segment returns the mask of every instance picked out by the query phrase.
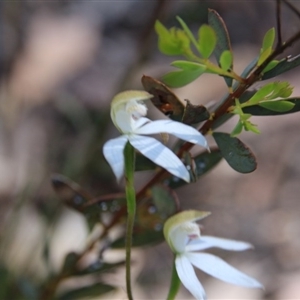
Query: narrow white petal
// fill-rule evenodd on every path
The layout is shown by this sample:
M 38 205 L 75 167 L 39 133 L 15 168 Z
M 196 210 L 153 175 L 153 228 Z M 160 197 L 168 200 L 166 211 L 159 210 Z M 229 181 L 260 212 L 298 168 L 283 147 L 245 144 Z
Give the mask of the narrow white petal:
M 188 259 L 183 255 L 178 255 L 176 258 L 175 263 L 178 276 L 185 288 L 190 291 L 191 294 L 197 299 L 201 300 L 206 299 L 206 296 L 205 291 L 203 287 L 198 279 L 192 266 Z
M 162 167 L 172 174 L 188 182 L 189 182 L 190 178 L 189 173 L 184 165 L 180 159 L 169 149 L 161 143 L 155 139 L 151 137 L 133 135 L 129 137 L 129 141 L 133 147 L 140 151 L 144 155 L 156 164 Z
M 194 253 L 187 252 L 185 255 L 193 265 L 212 276 L 229 283 L 246 287 L 253 288 L 264 288 L 258 281 L 234 268 L 218 257 L 211 254 L 205 253 Z
M 138 129 L 137 128 L 136 134 L 153 134 L 165 132 L 174 135 L 179 138 L 183 140 L 187 141 L 191 143 L 198 144 L 206 148 L 208 147 L 205 137 L 194 128 L 188 125 L 178 122 L 170 120 L 159 120 L 146 124 Z
M 210 236 L 201 236 L 200 239 L 190 241 L 192 242 L 186 246 L 186 251 L 190 252 L 191 251 L 197 251 L 215 247 L 220 248 L 225 250 L 236 251 L 242 251 L 253 248 L 254 247 L 250 244 L 245 242 L 227 239 Z
M 121 179 L 124 173 L 124 155 L 123 153 L 125 145 L 128 140 L 127 136 L 122 135 L 124 136 L 117 137 L 119 138 L 112 139 L 106 142 L 103 147 L 103 152 L 104 156 L 110 165 L 118 181 Z

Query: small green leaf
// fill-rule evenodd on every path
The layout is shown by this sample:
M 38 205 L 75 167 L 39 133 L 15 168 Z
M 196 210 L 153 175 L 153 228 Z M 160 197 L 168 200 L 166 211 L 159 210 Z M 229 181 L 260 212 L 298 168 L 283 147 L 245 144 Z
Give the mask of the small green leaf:
M 178 16 L 176 18 L 182 27 L 184 31 L 189 39 L 194 45 L 197 48 L 198 45 L 196 40 L 193 34 L 190 30 L 185 22 Z
M 265 49 L 260 55 L 257 63 L 257 66 L 259 66 L 269 57 L 273 50 L 271 49 L 273 48 L 269 48 Z
M 238 136 L 242 131 L 244 126 L 243 127 L 243 123 L 239 120 L 237 124 L 233 130 L 230 135 L 232 137 Z
M 225 71 L 229 71 L 231 68 L 233 61 L 232 62 L 233 58 L 232 54 L 229 50 L 225 50 L 221 55 L 219 63 L 220 63 L 221 68 Z
M 263 71 L 263 72 L 267 72 L 271 70 L 277 66 L 279 62 L 278 60 L 272 60 L 265 68 Z
M 225 113 L 227 114 L 223 114 L 220 118 L 216 119 L 212 125 L 212 129 L 216 129 L 217 128 L 223 124 L 227 121 L 232 117 L 235 115 L 231 113 Z M 248 101 L 256 92 L 256 90 L 251 90 L 253 91 L 245 91 L 241 96 L 239 99 L 240 104 L 241 103 L 244 103 Z M 222 100 L 223 102 L 223 99 Z
M 284 98 L 290 96 L 293 90 L 293 89 L 288 82 L 272 82 L 267 84 L 262 87 L 255 93 L 253 97 L 251 97 L 247 103 L 252 105 L 257 104 L 261 101 L 268 100 L 272 100 L 280 97 Z
M 300 65 L 300 55 L 298 55 L 294 57 L 288 57 L 282 60 L 273 68 L 269 71 L 264 73 L 263 77 L 262 75 L 262 80 L 270 79 L 288 71 Z
M 178 88 L 186 85 L 192 82 L 199 77 L 205 72 L 203 69 L 200 69 L 196 71 L 173 71 L 166 74 L 162 77 L 162 81 L 167 85 L 174 88 Z
M 260 106 L 273 111 L 280 112 L 287 112 L 291 110 L 296 105 L 288 101 L 269 101 L 267 102 L 263 102 L 259 103 Z
M 252 172 L 256 169 L 257 165 L 255 157 L 251 150 L 243 143 L 237 138 L 233 137 L 226 133 L 216 132 L 212 134 L 217 144 L 220 149 L 222 155 L 231 167 L 238 172 L 243 173 L 248 173 Z
M 194 71 L 203 70 L 203 72 L 205 71 L 207 67 L 205 65 L 193 62 L 181 60 L 179 60 L 171 63 L 171 66 L 173 66 L 186 71 Z
M 287 101 L 293 104 L 294 105 L 292 109 L 288 111 L 279 112 L 271 110 L 268 109 L 261 106 L 257 105 L 252 106 L 243 108 L 243 110 L 245 113 L 249 113 L 256 116 L 275 116 L 280 115 L 293 113 L 298 112 L 300 111 L 300 98 L 290 98 L 288 99 L 284 99 L 282 100 Z
M 261 52 L 265 51 L 266 49 L 271 48 L 272 50 L 275 38 L 275 28 L 272 28 L 268 30 L 265 35 L 263 41 L 262 50 Z
M 160 22 L 157 20 L 155 23 L 155 29 L 158 35 L 159 40 L 158 43 L 159 50 L 164 54 L 169 55 L 178 55 L 182 54 L 182 48 L 176 38 L 174 34 L 175 30 L 173 30 L 173 34 Z
M 260 132 L 258 128 L 256 127 L 258 126 L 254 124 L 249 121 L 245 121 L 244 123 L 244 127 L 246 131 L 250 131 L 257 134 L 260 134 Z
M 270 28 L 272 29 L 268 30 L 264 37 L 263 42 L 262 48 L 261 49 L 259 58 L 257 64 L 259 66 L 269 57 L 273 50 L 273 46 L 275 38 L 275 30 L 274 28 Z
M 271 95 L 274 90 L 274 86 L 275 84 L 276 83 L 272 82 L 268 84 L 265 84 L 267 85 L 261 87 L 248 101 L 247 103 L 252 104 L 252 105 L 257 103 L 260 101 L 264 100 L 267 96 Z
M 210 57 L 214 50 L 217 43 L 217 39 L 216 34 L 214 30 L 211 26 L 205 24 L 201 26 L 199 30 L 199 35 L 198 48 L 201 55 L 206 59 Z

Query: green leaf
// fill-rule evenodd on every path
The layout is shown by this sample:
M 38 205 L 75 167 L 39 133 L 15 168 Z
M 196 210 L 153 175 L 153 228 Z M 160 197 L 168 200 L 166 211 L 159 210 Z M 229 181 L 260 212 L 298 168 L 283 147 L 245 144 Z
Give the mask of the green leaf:
M 262 80 L 270 79 L 288 71 L 300 65 L 300 55 L 298 55 L 294 57 L 289 57 L 282 60 L 272 69 L 269 71 L 264 73 L 262 77 Z
M 259 104 L 260 106 L 273 111 L 278 112 L 287 112 L 291 110 L 291 109 L 296 105 L 288 101 L 269 101 L 267 102 L 263 102 Z
M 231 68 L 233 61 L 232 53 L 228 50 L 225 50 L 221 55 L 220 60 L 219 62 L 222 69 L 226 71 L 229 71 Z
M 198 47 L 199 51 L 204 58 L 209 58 L 213 52 L 215 48 L 217 43 L 217 39 L 216 34 L 214 30 L 211 26 L 205 24 L 201 26 L 199 30 L 199 36 Z
M 279 61 L 277 60 L 272 60 L 264 69 L 263 71 L 264 73 L 269 71 L 276 67 L 278 65 Z
M 181 70 L 183 71 L 173 71 L 168 73 L 163 76 L 162 77 L 162 81 L 169 86 L 174 88 L 178 88 L 186 85 L 192 82 L 199 77 L 206 71 L 200 68 L 196 71 L 187 71 Z
M 99 296 L 109 292 L 113 291 L 115 288 L 109 285 L 104 284 L 100 282 L 96 283 L 94 283 L 90 285 L 81 287 L 79 288 L 75 288 L 66 292 L 65 292 L 61 295 L 57 297 L 57 300 L 75 300 L 84 298 L 86 299 L 90 299 L 95 297 L 99 297 Z
M 242 131 L 244 126 L 242 122 L 239 120 L 237 124 L 233 130 L 230 135 L 232 137 L 238 136 Z
M 197 49 L 198 48 L 198 44 L 193 34 L 190 30 L 185 22 L 178 16 L 176 18 L 182 27 L 184 31 L 189 39 L 194 45 Z
M 217 39 L 217 43 L 215 48 L 214 50 L 214 54 L 218 63 L 220 60 L 220 58 L 223 52 L 227 50 L 232 53 L 232 50 L 229 36 L 227 28 L 225 24 L 225 23 L 221 17 L 216 11 L 212 9 L 208 9 L 208 23 L 213 29 L 216 34 Z M 230 87 L 231 87 L 233 82 L 232 78 L 228 78 L 224 77 L 226 84 Z M 233 69 L 233 64 L 228 68 L 229 69 Z
M 209 111 L 202 105 L 194 105 L 188 100 L 184 100 L 187 102 L 182 120 L 182 122 L 189 125 L 194 124 L 196 124 L 206 120 L 209 119 L 210 115 Z
M 269 57 L 273 50 L 272 50 L 275 38 L 275 30 L 274 28 L 270 28 L 272 29 L 268 30 L 264 37 L 263 42 L 263 43 L 260 54 L 257 64 L 258 66 L 260 65 Z
M 181 60 L 179 60 L 171 63 L 171 66 L 173 66 L 186 71 L 196 71 L 201 70 L 205 71 L 207 67 L 205 65 L 193 62 Z
M 248 104 L 249 104 L 253 105 L 265 100 L 271 100 L 275 99 L 279 97 L 288 97 L 292 94 L 293 89 L 288 82 L 271 82 L 261 87 L 254 95 L 254 96 L 249 99 Z
M 222 156 L 219 149 L 212 148 L 210 154 L 209 152 L 205 152 L 200 154 L 195 157 L 194 156 L 195 172 L 198 179 L 212 169 L 221 161 L 222 157 Z M 174 189 L 182 186 L 187 184 L 186 182 L 176 177 L 172 176 L 170 178 L 166 179 L 164 183 L 168 185 L 170 188 Z
M 249 148 L 237 138 L 233 137 L 226 133 L 216 132 L 212 134 L 220 150 L 222 155 L 231 167 L 238 172 L 243 173 L 248 173 L 252 172 L 256 169 L 257 165 L 255 156 Z
M 162 23 L 157 20 L 155 23 L 155 29 L 157 33 L 159 38 L 158 45 L 159 49 L 163 54 L 170 55 L 178 55 L 182 54 L 182 48 L 176 39 L 175 35 L 170 32 Z
M 300 111 L 300 98 L 287 98 L 289 99 L 284 99 L 280 101 L 290 102 L 293 106 L 294 105 L 292 109 L 287 111 L 282 111 L 280 112 L 271 110 L 263 107 L 259 105 L 256 105 L 243 108 L 243 111 L 246 113 L 250 113 L 251 115 L 258 116 L 275 116 L 280 115 L 293 113 L 298 112 Z
M 182 119 L 185 107 L 178 97 L 175 95 L 173 91 L 169 89 L 166 85 L 159 81 L 149 76 L 143 75 L 142 80 L 142 85 L 146 91 L 153 95 L 153 96 L 150 100 L 154 106 L 164 114 L 168 116 L 171 119 L 177 121 L 181 121 Z
M 275 28 L 272 28 L 268 30 L 265 35 L 263 41 L 262 49 L 261 49 L 262 51 L 261 52 L 265 51 L 266 49 L 271 48 L 272 50 L 275 38 Z
M 271 49 L 273 48 L 269 48 L 265 49 L 260 55 L 257 63 L 257 66 L 259 66 L 269 57 L 273 50 Z

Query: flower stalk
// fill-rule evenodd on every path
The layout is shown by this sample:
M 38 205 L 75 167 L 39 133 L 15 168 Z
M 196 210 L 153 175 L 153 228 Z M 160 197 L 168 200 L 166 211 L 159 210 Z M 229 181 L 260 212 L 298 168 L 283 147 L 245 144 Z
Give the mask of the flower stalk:
M 129 300 L 133 300 L 131 285 L 131 252 L 133 229 L 134 224 L 136 209 L 136 200 L 134 184 L 134 179 L 135 157 L 135 153 L 134 149 L 128 141 L 124 149 L 125 173 L 126 188 L 125 186 L 127 209 L 127 216 L 126 237 L 126 241 L 125 245 L 126 249 L 126 286 L 128 298 Z
M 179 290 L 181 283 L 181 282 L 178 276 L 176 269 L 175 261 L 175 257 L 174 255 L 174 260 L 172 270 L 171 281 L 170 288 L 168 293 L 167 300 L 174 300 Z

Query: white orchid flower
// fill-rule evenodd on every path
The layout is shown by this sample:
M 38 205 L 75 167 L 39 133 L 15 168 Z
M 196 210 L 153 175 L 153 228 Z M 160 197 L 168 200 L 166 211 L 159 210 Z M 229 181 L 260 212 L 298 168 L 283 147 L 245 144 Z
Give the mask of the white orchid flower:
M 111 117 L 114 124 L 123 135 L 119 137 L 106 142 L 103 148 L 103 153 L 106 159 L 109 163 L 117 179 L 120 180 L 124 173 L 124 148 L 127 142 L 149 159 L 172 174 L 188 182 L 190 178 L 189 172 L 182 162 L 172 151 L 157 140 L 151 137 L 145 136 L 149 134 L 166 133 L 174 135 L 179 138 L 192 143 L 201 145 L 207 149 L 207 140 L 197 130 L 190 126 L 170 120 L 164 120 L 152 121 L 145 117 L 148 109 L 142 101 L 150 99 L 152 95 L 144 91 L 126 91 L 116 95 L 113 99 L 111 105 Z
M 216 247 L 227 250 L 236 251 L 242 251 L 248 249 L 253 248 L 251 244 L 245 242 L 226 239 L 209 236 L 201 236 L 199 226 L 194 222 L 205 217 L 211 213 L 191 210 L 182 212 L 170 218 L 165 222 L 164 229 L 164 234 L 167 241 L 172 250 L 176 255 L 175 262 L 176 270 L 179 278 L 182 283 L 196 299 L 206 299 L 206 294 L 202 285 L 196 275 L 193 266 L 200 269 L 206 273 L 219 279 L 229 283 L 251 288 L 264 288 L 259 282 L 245 274 L 234 268 L 218 257 L 214 255 L 206 253 L 197 253 L 194 251 L 205 250 L 209 248 Z

